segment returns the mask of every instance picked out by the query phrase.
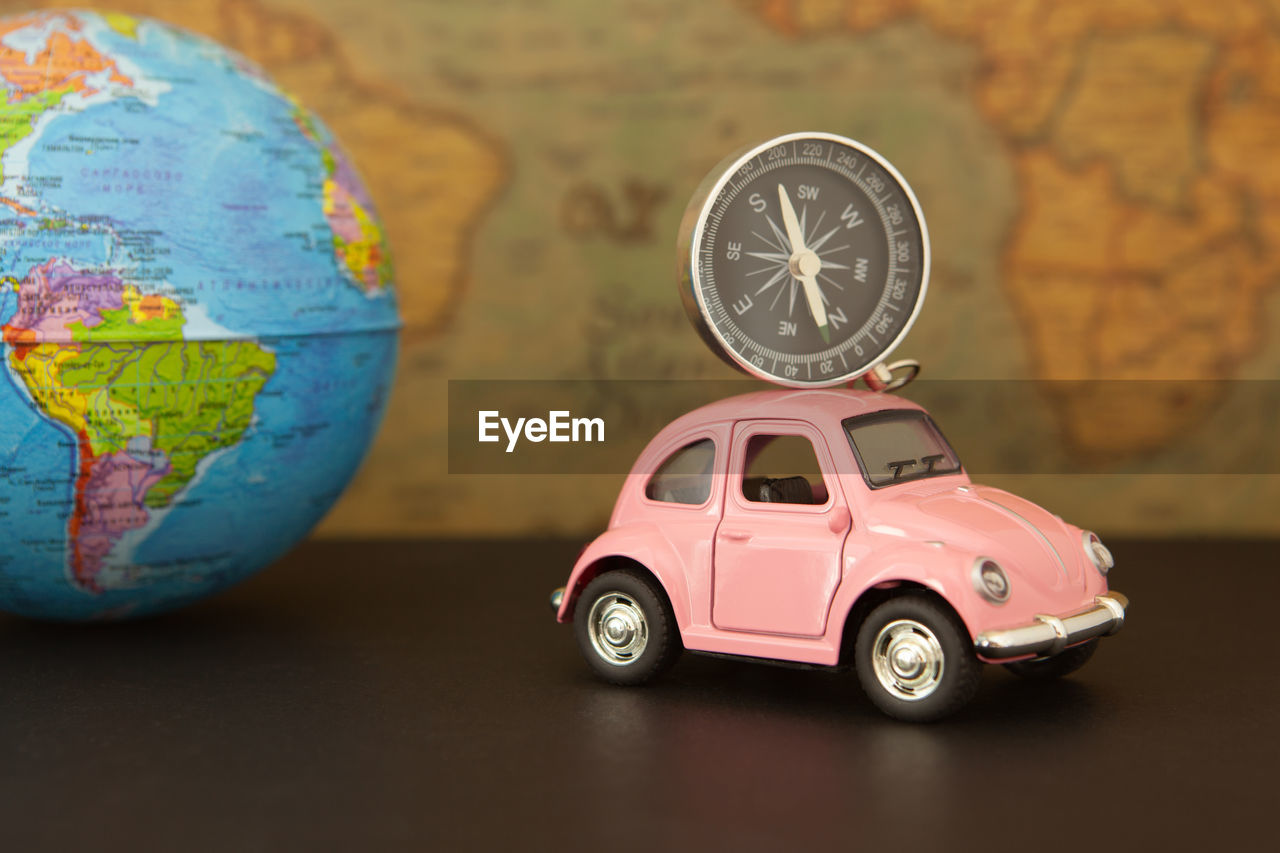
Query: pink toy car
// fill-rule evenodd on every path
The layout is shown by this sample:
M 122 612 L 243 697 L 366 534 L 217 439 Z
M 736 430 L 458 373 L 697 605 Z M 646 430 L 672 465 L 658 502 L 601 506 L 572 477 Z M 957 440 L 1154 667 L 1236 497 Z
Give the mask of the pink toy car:
M 1022 676 L 1055 677 L 1077 670 L 1091 657 L 1099 638 L 1121 629 L 1128 601 L 1106 585 L 1113 558 L 1098 537 L 1011 493 L 971 483 L 952 449 L 922 407 L 888 394 L 843 390 L 753 392 L 696 409 L 663 429 L 641 454 L 620 493 L 607 530 L 583 550 L 565 586 L 551 594 L 559 622 L 573 621 L 579 646 L 591 667 L 610 683 L 641 684 L 668 668 L 682 650 L 821 666 L 853 664 L 865 693 L 884 713 L 913 722 L 936 719 L 961 708 L 976 691 L 983 662 L 1003 664 Z

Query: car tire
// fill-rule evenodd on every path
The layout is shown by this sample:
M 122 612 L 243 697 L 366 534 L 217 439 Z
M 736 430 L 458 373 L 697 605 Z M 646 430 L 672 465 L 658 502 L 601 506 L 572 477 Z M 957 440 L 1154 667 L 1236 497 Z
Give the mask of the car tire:
M 910 593 L 892 598 L 873 609 L 860 626 L 855 644 L 855 668 L 864 693 L 885 714 L 904 721 L 925 722 L 940 719 L 956 712 L 970 701 L 977 690 L 983 665 L 975 656 L 967 630 L 957 615 L 945 603 L 930 595 Z
M 575 607 L 574 628 L 579 648 L 590 667 L 604 680 L 619 685 L 640 685 L 661 674 L 674 663 L 682 649 L 673 612 L 664 591 L 646 572 L 634 569 L 620 569 L 602 573 L 586 585 Z
M 1078 670 L 1090 660 L 1099 644 L 1097 638 L 1067 649 L 1052 657 L 1015 662 L 1005 665 L 1010 672 L 1020 677 L 1031 679 L 1042 680 L 1061 678 Z

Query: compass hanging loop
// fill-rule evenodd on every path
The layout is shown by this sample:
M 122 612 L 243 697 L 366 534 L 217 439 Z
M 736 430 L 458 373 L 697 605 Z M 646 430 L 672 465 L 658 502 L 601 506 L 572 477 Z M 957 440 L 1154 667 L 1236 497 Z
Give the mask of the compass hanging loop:
M 918 361 L 911 359 L 905 359 L 886 364 L 882 361 L 861 377 L 869 389 L 876 392 L 892 392 L 900 389 L 912 382 L 920 373 L 921 367 Z

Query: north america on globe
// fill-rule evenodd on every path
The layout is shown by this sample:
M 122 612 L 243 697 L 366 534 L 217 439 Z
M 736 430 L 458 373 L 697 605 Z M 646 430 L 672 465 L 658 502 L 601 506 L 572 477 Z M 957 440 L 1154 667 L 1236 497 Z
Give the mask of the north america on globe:
M 0 294 L 5 379 L 0 402 L 0 609 L 40 618 L 74 619 L 134 616 L 179 606 L 235 582 L 274 559 L 307 532 L 337 498 L 362 458 L 382 415 L 396 356 L 397 315 L 391 261 L 380 222 L 354 166 L 320 120 L 244 58 L 198 36 L 154 21 L 115 14 L 46 12 L 0 21 L 0 75 L 8 94 L 0 109 Z

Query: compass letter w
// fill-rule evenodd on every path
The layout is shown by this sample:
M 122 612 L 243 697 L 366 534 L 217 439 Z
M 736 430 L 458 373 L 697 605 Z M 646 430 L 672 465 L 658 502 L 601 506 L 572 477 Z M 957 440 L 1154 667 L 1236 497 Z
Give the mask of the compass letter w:
M 850 203 L 841 214 L 840 218 L 845 224 L 846 229 L 851 229 L 865 221 L 861 216 L 860 212 Z

